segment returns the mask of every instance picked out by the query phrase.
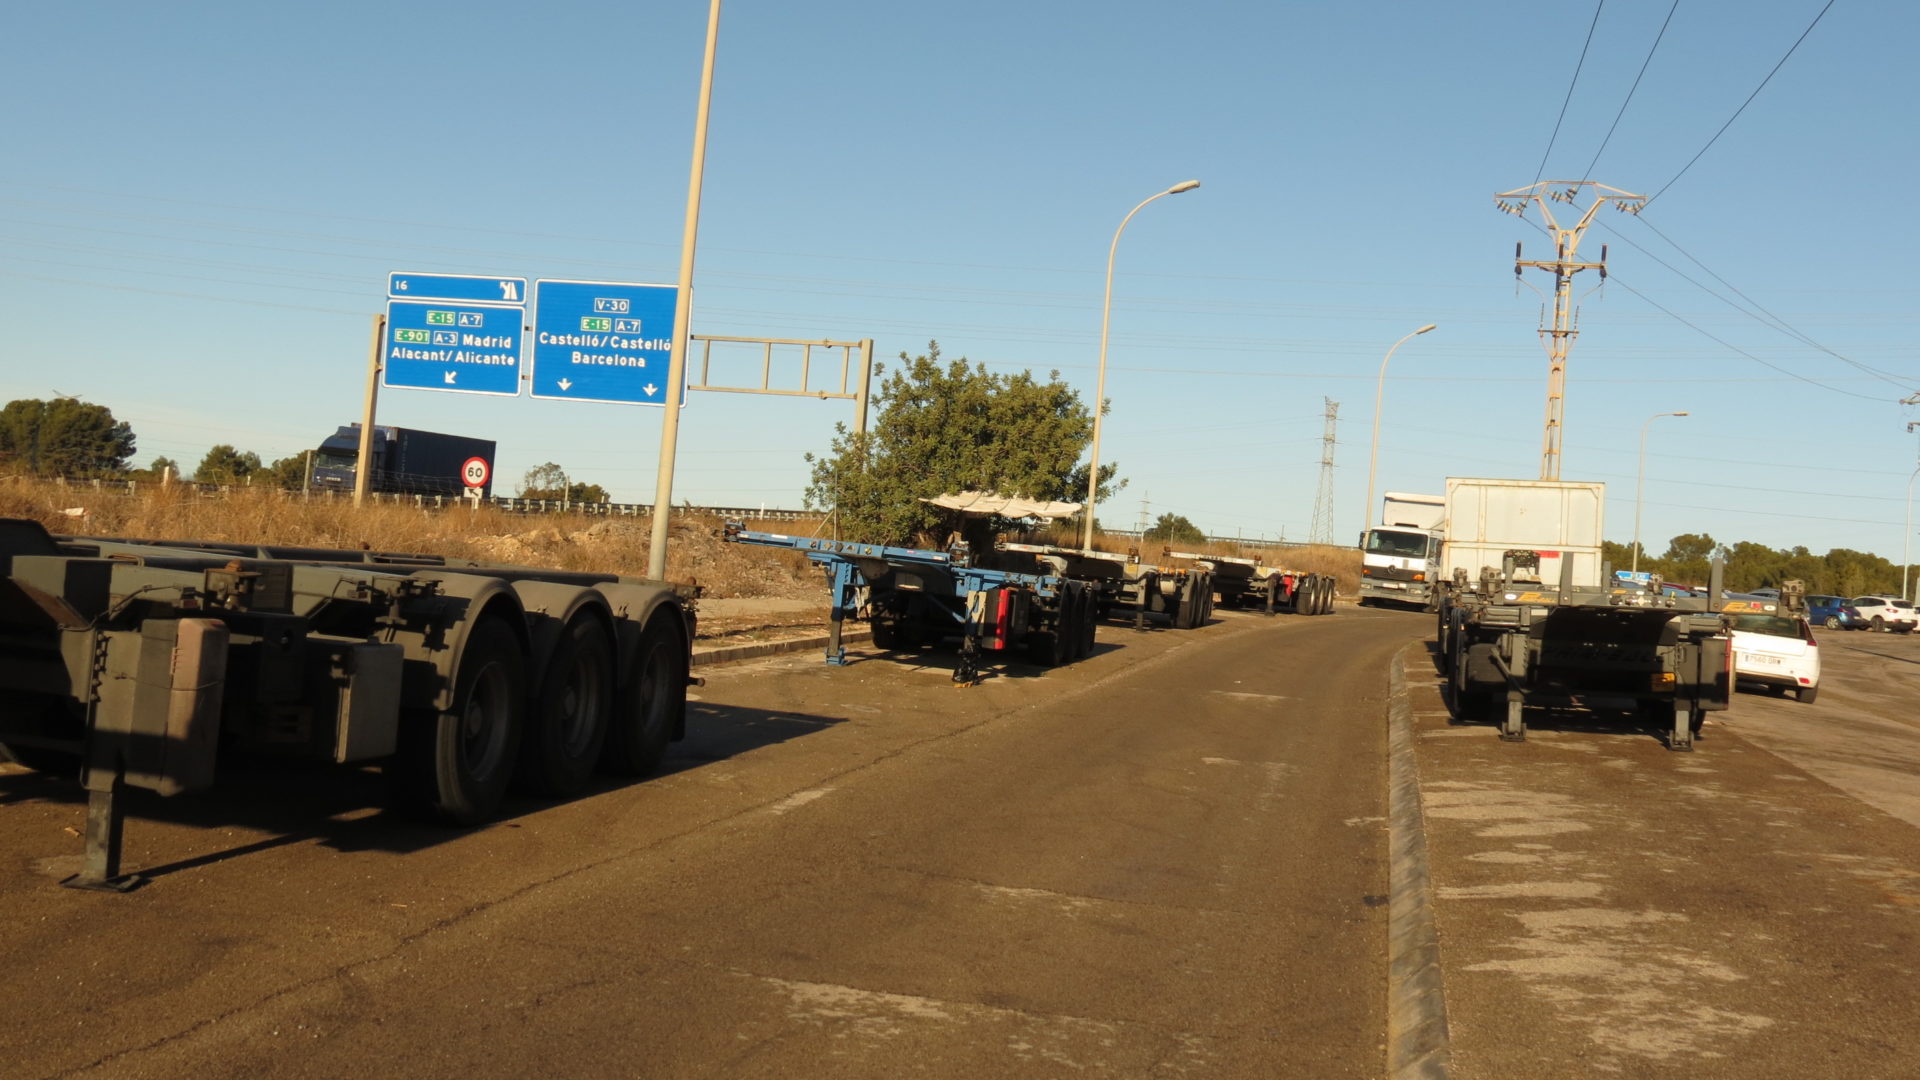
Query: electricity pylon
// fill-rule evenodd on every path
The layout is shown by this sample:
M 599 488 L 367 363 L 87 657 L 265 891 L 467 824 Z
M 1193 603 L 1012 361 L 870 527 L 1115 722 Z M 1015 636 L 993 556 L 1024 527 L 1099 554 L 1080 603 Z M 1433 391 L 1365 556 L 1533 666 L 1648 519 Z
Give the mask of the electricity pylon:
M 1518 279 L 1526 266 L 1550 271 L 1555 277 L 1553 323 L 1539 331 L 1549 354 L 1550 366 L 1540 479 L 1559 480 L 1560 470 L 1566 358 L 1573 338 L 1577 336 L 1577 315 L 1571 303 L 1572 276 L 1582 269 L 1597 269 L 1603 282 L 1606 276 L 1606 248 L 1603 244 L 1600 262 L 1583 262 L 1578 259 L 1578 243 L 1601 205 L 1611 203 L 1621 211 L 1638 214 L 1648 198 L 1586 180 L 1578 181 L 1546 181 L 1495 196 L 1498 208 L 1522 218 L 1529 203 L 1538 204 L 1545 228 L 1556 242 L 1554 260 L 1522 260 L 1520 244 L 1516 243 L 1515 274 Z M 1575 204 L 1582 188 L 1592 188 L 1593 199 L 1574 226 L 1564 227 L 1556 221 L 1549 202 Z
M 1309 543 L 1331 545 L 1333 541 L 1333 471 L 1338 403 L 1324 397 L 1325 411 L 1321 473 L 1310 528 Z

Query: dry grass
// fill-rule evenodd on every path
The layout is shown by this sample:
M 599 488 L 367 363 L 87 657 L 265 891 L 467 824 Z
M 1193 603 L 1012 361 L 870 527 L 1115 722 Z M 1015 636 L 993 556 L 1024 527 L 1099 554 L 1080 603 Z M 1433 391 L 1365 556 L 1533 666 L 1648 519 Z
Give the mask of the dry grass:
M 610 518 L 575 514 L 520 515 L 488 507 L 439 510 L 380 503 L 357 509 L 349 501 L 303 497 L 271 490 L 246 490 L 207 496 L 182 486 L 144 488 L 134 495 L 79 486 L 67 487 L 14 479 L 0 482 L 0 516 L 33 519 L 56 533 L 129 538 L 221 541 L 425 553 L 495 562 L 645 576 L 653 523 L 646 517 Z M 669 529 L 667 578 L 677 582 L 701 584 L 709 596 L 809 598 L 821 595 L 819 575 L 799 553 L 724 544 L 721 521 L 704 515 L 675 514 Z M 747 522 L 749 528 L 776 532 L 800 527 L 792 522 Z
M 184 486 L 143 486 L 137 494 L 8 478 L 0 480 L 0 516 L 36 519 L 54 533 L 133 538 L 222 541 L 428 553 L 486 561 L 645 576 L 652 526 L 650 518 L 611 518 L 574 514 L 519 515 L 491 508 L 438 510 L 382 503 L 355 509 L 349 501 L 311 498 L 263 489 L 206 496 Z M 827 599 L 820 571 L 797 552 L 727 544 L 721 539 L 722 521 L 700 514 L 675 514 L 671 521 L 667 578 L 700 585 L 708 597 L 819 599 L 820 616 L 736 616 L 703 623 L 701 636 L 823 625 Z M 1322 547 L 1255 548 L 1232 545 L 1203 545 L 1183 550 L 1260 559 L 1264 564 L 1335 576 L 1344 595 L 1357 591 L 1359 556 L 1353 549 Z M 1078 546 L 1078 534 L 1064 524 L 1020 537 L 1030 542 Z M 812 536 L 813 523 L 748 521 L 748 529 Z M 1096 548 L 1122 552 L 1138 543 L 1129 537 L 1097 537 Z

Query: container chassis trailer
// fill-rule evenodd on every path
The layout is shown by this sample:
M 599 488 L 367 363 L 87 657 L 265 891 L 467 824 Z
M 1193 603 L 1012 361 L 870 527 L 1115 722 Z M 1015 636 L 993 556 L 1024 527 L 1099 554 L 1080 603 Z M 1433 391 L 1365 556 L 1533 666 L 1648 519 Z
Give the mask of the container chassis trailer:
M 1531 706 L 1579 705 L 1596 710 L 1629 710 L 1666 728 L 1669 750 L 1692 751 L 1706 712 L 1727 709 L 1733 688 L 1732 639 L 1721 613 L 1721 567 L 1715 564 L 1708 596 L 1665 596 L 1656 579 L 1649 588 L 1619 583 L 1594 587 L 1571 585 L 1572 560 L 1562 561 L 1563 581 L 1551 586 L 1517 577 L 1519 571 L 1538 566 L 1536 552 L 1508 551 L 1501 569 L 1484 568 L 1479 582 L 1471 582 L 1462 568 L 1439 602 L 1437 637 L 1440 665 L 1448 680 L 1452 712 L 1459 721 L 1496 721 L 1503 741 L 1525 740 L 1524 708 Z
M 1255 559 L 1167 550 L 1162 554 L 1167 558 L 1193 561 L 1206 570 L 1220 606 L 1232 609 L 1258 609 L 1270 615 L 1280 611 L 1303 615 L 1324 615 L 1332 612 L 1337 583 L 1333 577 L 1264 565 Z
M 845 622 L 868 621 L 876 647 L 888 651 L 933 645 L 953 635 L 960 638 L 959 661 L 952 676 L 955 683 L 976 683 L 985 654 L 1019 651 L 1040 667 L 1058 666 L 1089 655 L 1095 643 L 1098 597 L 1085 583 L 1061 576 L 990 569 L 973 565 L 971 550 L 964 543 L 939 551 L 750 531 L 737 521 L 724 525 L 724 541 L 800 551 L 827 571 L 831 596 L 825 662 L 838 666 L 847 663 L 843 639 Z
M 88 795 L 83 869 L 65 885 L 125 892 L 143 879 L 120 871 L 125 790 L 131 786 L 170 795 L 212 786 L 223 757 L 239 752 L 318 759 L 349 767 L 381 763 L 397 802 L 453 825 L 473 825 L 494 816 L 509 785 L 558 798 L 583 792 L 594 771 L 646 775 L 684 731 L 698 588 L 606 574 L 497 565 L 425 555 L 235 544 L 55 536 L 35 521 L 0 518 L 0 751 L 30 769 L 77 776 Z
M 1210 581 L 1205 571 L 1193 568 L 1169 569 L 1141 563 L 1137 551 L 1125 553 L 1001 541 L 996 548 L 1005 556 L 1025 556 L 1044 572 L 1078 581 L 1096 594 L 1097 618 L 1130 617 L 1135 629 L 1145 630 L 1150 620 L 1163 620 L 1174 629 L 1192 629 L 1205 624 L 1210 615 Z

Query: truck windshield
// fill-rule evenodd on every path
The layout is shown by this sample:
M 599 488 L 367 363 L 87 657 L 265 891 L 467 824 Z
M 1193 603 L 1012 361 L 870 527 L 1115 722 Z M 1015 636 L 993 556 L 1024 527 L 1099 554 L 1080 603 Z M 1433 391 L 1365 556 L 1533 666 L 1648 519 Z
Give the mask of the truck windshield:
M 1369 531 L 1365 553 L 1400 558 L 1426 558 L 1429 538 L 1426 533 L 1395 531 L 1377 529 Z
M 314 461 L 314 465 L 319 468 L 351 469 L 355 466 L 357 459 L 357 453 L 348 454 L 335 451 L 323 450 L 316 453 Z

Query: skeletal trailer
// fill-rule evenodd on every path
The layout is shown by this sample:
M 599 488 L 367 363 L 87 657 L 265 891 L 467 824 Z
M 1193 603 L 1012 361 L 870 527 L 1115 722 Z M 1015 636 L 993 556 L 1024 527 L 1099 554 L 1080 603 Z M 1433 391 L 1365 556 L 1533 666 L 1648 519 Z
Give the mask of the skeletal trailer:
M 233 544 L 56 537 L 33 521 L 0 518 L 0 750 L 29 768 L 77 776 L 88 793 L 84 869 L 67 885 L 124 891 L 141 880 L 121 873 L 122 795 L 128 786 L 172 794 L 210 786 L 227 754 L 246 751 L 321 759 L 347 766 L 381 763 L 398 801 L 452 824 L 475 824 L 494 815 L 510 782 L 544 795 L 567 796 L 585 790 L 595 769 L 634 776 L 650 772 L 684 729 L 697 589 L 612 575 L 487 564 L 423 555 Z
M 723 535 L 728 542 L 798 550 L 827 571 L 831 598 L 826 662 L 837 665 L 847 662 L 842 639 L 845 622 L 864 620 L 871 626 L 874 646 L 888 651 L 934 645 L 951 636 L 960 638 L 960 659 L 952 679 L 968 684 L 978 679 L 984 655 L 1020 651 L 1034 663 L 1051 668 L 1087 656 L 1095 644 L 1098 594 L 1084 583 L 1060 576 L 989 569 L 973 565 L 971 553 L 963 543 L 946 552 L 748 531 L 738 522 L 728 522 Z
M 1462 568 L 1440 599 L 1437 632 L 1438 654 L 1456 719 L 1497 722 L 1503 741 L 1525 739 L 1524 707 L 1572 705 L 1595 711 L 1629 711 L 1667 728 L 1669 749 L 1691 752 L 1706 712 L 1727 709 L 1733 688 L 1731 637 L 1720 614 L 1721 568 L 1715 564 L 1709 596 L 1664 596 L 1657 580 L 1648 588 L 1615 584 L 1589 588 L 1571 585 L 1572 560 L 1563 562 L 1563 582 L 1553 586 L 1523 579 L 1523 572 L 1539 565 L 1534 551 L 1508 551 L 1499 570 L 1484 568 L 1479 582 L 1470 581 Z
M 1334 577 L 1265 565 L 1254 559 L 1172 551 L 1163 552 L 1165 558 L 1191 561 L 1208 571 L 1212 588 L 1221 607 L 1258 609 L 1268 614 L 1285 611 L 1303 615 L 1322 615 L 1332 613 L 1336 584 Z

